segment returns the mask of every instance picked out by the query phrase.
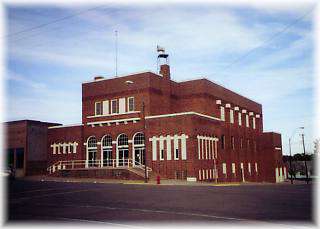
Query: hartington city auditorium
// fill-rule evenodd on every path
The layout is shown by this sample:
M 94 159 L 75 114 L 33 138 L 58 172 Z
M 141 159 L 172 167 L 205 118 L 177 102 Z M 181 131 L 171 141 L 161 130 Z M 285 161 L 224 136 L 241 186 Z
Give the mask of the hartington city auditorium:
M 164 179 L 182 179 L 190 181 L 221 182 L 280 182 L 287 178 L 287 170 L 282 160 L 281 134 L 271 132 L 263 132 L 263 122 L 262 105 L 210 81 L 205 78 L 181 82 L 176 82 L 170 78 L 170 65 L 166 62 L 159 65 L 159 73 L 154 73 L 149 71 L 108 78 L 99 76 L 90 81 L 82 83 L 82 124 L 67 125 L 29 120 L 14 121 L 5 123 L 7 130 L 7 163 L 16 169 L 16 175 L 23 176 L 39 174 L 51 176 L 88 177 L 111 179 L 153 179 L 158 176 Z

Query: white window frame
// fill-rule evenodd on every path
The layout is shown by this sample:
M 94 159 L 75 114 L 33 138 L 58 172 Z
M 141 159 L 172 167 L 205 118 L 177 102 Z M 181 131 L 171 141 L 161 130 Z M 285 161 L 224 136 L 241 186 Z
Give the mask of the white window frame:
M 230 111 L 230 123 L 232 123 L 233 125 L 234 121 L 234 112 L 231 108 Z
M 119 104 L 118 113 L 121 114 L 125 114 L 126 112 L 126 98 L 119 98 L 118 106 Z
M 222 170 L 223 174 L 225 174 L 226 176 L 227 172 L 227 168 L 226 163 L 222 163 Z
M 133 112 L 135 109 L 135 104 L 134 97 L 128 97 L 127 100 L 127 112 Z M 133 108 L 134 109 L 130 110 L 130 102 L 131 98 L 133 102 Z
M 239 126 L 242 126 L 242 115 L 240 111 L 238 114 L 238 122 Z
M 248 166 L 248 172 L 251 176 L 251 163 L 249 161 Z
M 104 115 L 108 115 L 109 113 L 109 100 L 105 100 L 103 101 L 102 102 L 102 114 Z
M 246 127 L 249 127 L 249 116 L 250 115 L 246 114 Z
M 113 99 L 112 101 L 111 99 L 111 112 L 109 113 L 113 114 L 117 114 L 118 112 L 118 100 L 117 99 Z M 116 110 L 114 113 L 113 109 L 113 105 L 114 101 L 116 104 Z
M 225 121 L 225 109 L 222 105 L 220 108 L 220 117 L 222 121 Z
M 232 163 L 232 173 L 235 174 L 236 174 L 236 168 L 235 163 Z

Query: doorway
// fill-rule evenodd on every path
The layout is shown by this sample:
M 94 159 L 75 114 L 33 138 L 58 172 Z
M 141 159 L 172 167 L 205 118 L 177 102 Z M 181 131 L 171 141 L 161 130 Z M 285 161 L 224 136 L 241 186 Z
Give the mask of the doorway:
M 127 160 L 129 156 L 129 152 L 127 148 L 123 148 L 125 149 L 119 149 L 119 166 L 127 166 L 128 164 L 128 160 Z
M 142 148 L 135 148 L 135 165 L 142 165 L 146 164 L 144 162 L 144 157 L 145 151 L 144 147 Z

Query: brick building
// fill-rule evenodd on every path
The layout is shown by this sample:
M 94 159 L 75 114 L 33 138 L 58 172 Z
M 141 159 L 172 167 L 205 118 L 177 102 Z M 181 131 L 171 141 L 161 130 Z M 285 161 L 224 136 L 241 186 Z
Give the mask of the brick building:
M 156 175 L 170 179 L 184 179 L 202 181 L 214 181 L 223 182 L 227 181 L 278 182 L 285 179 L 287 173 L 286 168 L 282 161 L 281 135 L 273 132 L 263 133 L 263 122 L 262 105 L 255 102 L 206 79 L 201 79 L 182 82 L 176 82 L 170 79 L 170 66 L 164 63 L 160 68 L 159 74 L 151 72 L 145 72 L 110 78 L 96 77 L 91 81 L 82 83 L 82 124 L 66 126 L 60 125 L 48 127 L 47 140 L 47 161 L 48 173 L 54 175 L 73 176 L 118 177 L 130 179 L 143 179 L 146 164 L 148 171 L 148 175 L 151 179 Z

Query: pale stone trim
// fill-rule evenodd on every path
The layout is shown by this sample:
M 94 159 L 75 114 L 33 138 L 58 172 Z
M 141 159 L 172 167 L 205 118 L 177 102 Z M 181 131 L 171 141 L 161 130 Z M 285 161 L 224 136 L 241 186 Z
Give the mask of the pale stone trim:
M 69 124 L 71 125 L 66 125 L 52 126 L 48 127 L 48 129 L 62 128 L 67 127 L 82 126 L 84 125 L 82 124 Z

